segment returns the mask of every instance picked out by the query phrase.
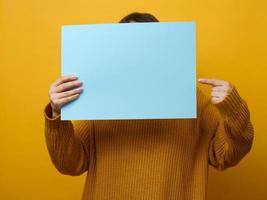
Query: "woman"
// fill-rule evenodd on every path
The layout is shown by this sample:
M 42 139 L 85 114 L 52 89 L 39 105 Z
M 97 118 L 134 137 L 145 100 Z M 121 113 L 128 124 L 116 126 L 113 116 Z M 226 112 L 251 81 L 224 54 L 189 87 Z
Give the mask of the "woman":
M 76 76 L 64 76 L 55 81 L 50 88 L 49 95 L 50 101 L 44 109 L 46 142 L 52 162 L 61 174 L 76 176 L 88 171 L 83 193 L 83 200 L 104 199 L 113 200 L 143 199 L 160 200 L 175 199 L 202 200 L 206 199 L 207 189 L 208 166 L 211 165 L 217 169 L 222 170 L 235 165 L 250 151 L 252 144 L 254 131 L 250 120 L 250 116 L 247 104 L 240 96 L 235 86 L 226 81 L 211 79 L 199 79 L 200 83 L 212 86 L 211 99 L 207 97 L 197 87 L 197 119 L 133 120 L 101 120 L 79 121 L 60 121 L 60 108 L 65 104 L 78 98 L 82 91 L 82 83 Z M 120 23 L 143 22 L 159 22 L 155 17 L 147 13 L 133 13 L 121 19 Z

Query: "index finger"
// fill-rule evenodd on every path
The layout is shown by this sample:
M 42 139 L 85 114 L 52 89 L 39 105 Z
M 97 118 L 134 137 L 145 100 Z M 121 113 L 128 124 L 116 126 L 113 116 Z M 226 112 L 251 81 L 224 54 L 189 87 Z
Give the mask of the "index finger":
M 54 86 L 56 86 L 56 87 L 61 84 L 66 82 L 75 80 L 78 78 L 74 75 L 66 75 L 61 77 L 55 81 Z
M 209 79 L 201 78 L 197 80 L 201 83 L 210 85 L 215 86 L 221 86 L 225 85 L 226 82 L 222 80 L 213 79 Z

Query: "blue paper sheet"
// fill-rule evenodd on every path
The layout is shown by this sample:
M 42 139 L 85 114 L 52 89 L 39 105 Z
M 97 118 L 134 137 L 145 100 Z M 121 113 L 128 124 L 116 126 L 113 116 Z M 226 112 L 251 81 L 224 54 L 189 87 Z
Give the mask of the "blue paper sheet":
M 76 74 L 83 83 L 84 90 L 78 99 L 62 107 L 61 112 L 61 120 L 97 120 L 132 119 L 149 119 L 196 118 L 196 51 L 195 22 L 160 22 L 156 23 L 138 23 L 71 25 L 62 26 L 62 75 Z

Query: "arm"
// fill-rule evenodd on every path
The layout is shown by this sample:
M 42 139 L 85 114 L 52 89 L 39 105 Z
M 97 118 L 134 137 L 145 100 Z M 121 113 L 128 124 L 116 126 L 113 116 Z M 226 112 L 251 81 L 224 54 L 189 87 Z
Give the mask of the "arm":
M 93 125 L 92 121 L 61 121 L 59 115 L 52 119 L 52 109 L 50 104 L 47 104 L 44 110 L 45 124 L 45 135 L 46 145 L 48 149 L 50 157 L 52 162 L 59 172 L 63 174 L 75 176 L 84 173 L 88 168 L 90 152 L 89 151 L 90 137 L 93 132 Z
M 208 98 L 204 97 L 206 102 L 200 117 L 202 131 L 208 132 L 211 134 L 208 151 L 209 163 L 211 165 L 217 169 L 222 170 L 235 165 L 250 151 L 252 144 L 253 140 L 254 130 L 252 124 L 250 120 L 250 113 L 248 109 L 247 103 L 241 98 L 234 86 L 231 92 L 222 102 L 216 104 L 212 104 Z

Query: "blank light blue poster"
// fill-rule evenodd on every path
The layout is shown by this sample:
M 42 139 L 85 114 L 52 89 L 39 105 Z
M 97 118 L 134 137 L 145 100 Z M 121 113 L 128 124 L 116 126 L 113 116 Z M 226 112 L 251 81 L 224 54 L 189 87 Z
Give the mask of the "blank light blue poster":
M 62 75 L 66 75 L 75 74 L 83 83 L 84 90 L 78 99 L 62 107 L 61 112 L 61 120 L 102 120 L 125 119 L 155 119 L 178 118 L 196 118 L 196 59 L 195 22 L 159 22 L 157 23 L 135 23 L 113 24 L 69 25 L 62 27 Z

